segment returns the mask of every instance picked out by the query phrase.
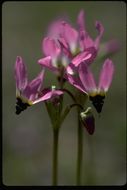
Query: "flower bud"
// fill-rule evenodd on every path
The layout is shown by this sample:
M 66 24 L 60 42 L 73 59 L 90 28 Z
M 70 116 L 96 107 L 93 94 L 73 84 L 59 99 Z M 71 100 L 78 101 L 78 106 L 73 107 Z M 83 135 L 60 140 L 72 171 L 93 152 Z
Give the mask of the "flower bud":
M 88 133 L 91 135 L 94 133 L 95 127 L 95 120 L 91 110 L 91 107 L 89 107 L 86 109 L 87 110 L 80 113 L 81 120 Z

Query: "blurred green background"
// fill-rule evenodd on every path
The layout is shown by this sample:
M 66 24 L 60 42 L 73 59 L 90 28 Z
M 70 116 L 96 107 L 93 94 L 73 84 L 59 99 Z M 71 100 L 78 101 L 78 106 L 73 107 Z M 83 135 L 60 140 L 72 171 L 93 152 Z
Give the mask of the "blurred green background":
M 94 109 L 96 120 L 96 130 L 94 136 L 89 136 L 85 129 L 83 135 L 84 141 L 84 145 L 82 185 L 123 185 L 126 181 L 126 171 L 125 167 L 126 159 L 126 84 L 126 4 L 122 1 L 110 2 L 95 2 L 91 1 L 83 2 L 70 2 L 62 1 L 60 2 L 4 2 L 2 8 L 2 61 L 3 93 L 3 178 L 3 184 L 8 185 L 51 185 L 52 148 L 52 128 L 44 103 L 37 104 L 18 115 L 15 114 L 15 91 L 14 66 L 17 54 L 22 56 L 27 66 L 28 70 L 29 79 L 34 78 L 40 71 L 41 67 L 36 64 L 38 59 L 42 57 L 41 46 L 42 39 L 46 36 L 47 29 L 50 23 L 59 17 L 68 15 L 67 16 L 75 27 L 78 13 L 82 8 L 86 14 L 86 24 L 91 36 L 96 37 L 96 31 L 94 25 L 95 20 L 99 20 L 103 23 L 105 30 L 103 37 L 102 42 L 115 38 L 121 43 L 121 50 L 112 57 L 115 67 L 115 74 L 112 85 L 107 95 L 100 119 Z M 59 154 L 59 185 L 75 185 L 76 158 L 77 148 L 77 130 L 75 109 L 73 109 L 66 119 L 60 131 Z M 47 71 L 46 73 L 45 86 L 56 84 L 55 76 L 51 72 Z M 102 62 L 93 67 L 95 75 L 100 68 Z M 71 103 L 71 99 L 65 94 L 65 100 L 66 104 Z M 73 87 L 69 85 L 68 86 L 73 92 Z M 92 105 L 89 101 L 87 105 Z

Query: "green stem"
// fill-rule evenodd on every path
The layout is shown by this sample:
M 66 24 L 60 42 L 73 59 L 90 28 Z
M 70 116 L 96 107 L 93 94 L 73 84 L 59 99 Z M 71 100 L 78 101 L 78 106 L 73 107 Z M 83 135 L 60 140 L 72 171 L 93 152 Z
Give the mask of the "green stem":
M 77 166 L 76 181 L 76 185 L 81 185 L 81 176 L 82 172 L 81 174 L 82 170 L 81 171 L 82 167 L 83 155 L 83 137 L 82 128 L 79 116 L 79 108 L 77 112 L 78 114 L 78 133 L 77 148 Z
M 72 108 L 76 106 L 82 110 L 84 109 L 83 106 L 77 103 L 73 104 L 72 105 L 71 103 L 70 108 Z
M 57 186 L 58 178 L 58 141 L 59 133 L 59 129 L 57 128 L 58 129 L 53 129 L 53 161 L 52 165 L 53 163 L 52 170 L 52 184 L 53 186 Z
M 73 95 L 68 89 L 64 88 L 61 88 L 63 89 L 59 89 L 65 92 L 71 97 L 74 102 L 77 102 L 75 97 Z

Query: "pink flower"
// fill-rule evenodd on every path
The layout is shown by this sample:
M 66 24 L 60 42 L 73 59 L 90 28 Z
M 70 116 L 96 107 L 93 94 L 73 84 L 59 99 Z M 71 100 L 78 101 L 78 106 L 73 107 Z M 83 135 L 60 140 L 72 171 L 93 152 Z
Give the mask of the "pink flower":
M 49 37 L 45 37 L 42 43 L 42 50 L 44 53 L 46 57 L 39 59 L 38 62 L 40 64 L 44 67 L 45 67 L 56 73 L 60 72 L 59 71 L 58 64 L 57 64 L 59 56 L 60 56 L 61 51 L 60 46 L 53 38 Z
M 114 66 L 111 60 L 110 59 L 106 59 L 101 70 L 100 74 L 99 83 L 97 87 L 93 74 L 90 70 L 88 65 L 86 64 L 80 64 L 79 71 L 78 69 L 79 75 L 79 77 L 77 77 L 74 75 L 72 75 L 68 74 L 68 81 L 74 86 L 83 92 L 88 94 L 90 99 L 95 107 L 98 113 L 100 113 L 101 112 L 104 101 L 105 96 L 111 84 L 114 72 Z
M 91 47 L 95 47 L 96 50 L 98 50 L 100 42 L 101 39 L 104 31 L 103 24 L 102 26 L 101 22 L 97 21 L 95 22 L 95 26 L 98 32 L 98 35 L 95 40 L 92 39 L 88 33 L 86 29 L 84 16 L 84 12 L 85 11 L 81 10 L 78 17 L 79 33 L 80 43 L 80 47 L 81 45 L 82 49 L 85 49 Z
M 46 57 L 38 60 L 38 63 L 47 68 L 55 72 L 59 72 L 59 67 L 64 66 L 65 68 L 69 65 L 74 65 L 74 67 L 78 67 L 82 62 L 88 64 L 92 63 L 96 56 L 99 48 L 100 40 L 102 36 L 104 30 L 102 25 L 101 23 L 97 21 L 96 23 L 96 27 L 99 33 L 96 39 L 94 41 L 86 31 L 84 16 L 84 12 L 82 11 L 81 11 L 78 16 L 78 31 L 71 26 L 70 24 L 65 21 L 59 20 L 55 22 L 50 26 L 49 31 L 48 37 L 44 38 L 42 45 L 42 50 L 44 53 Z
M 50 88 L 45 89 L 41 89 L 44 77 L 44 68 L 41 72 L 36 78 L 29 82 L 28 81 L 26 67 L 21 57 L 19 55 L 16 59 L 15 67 L 15 71 L 16 89 L 16 95 L 17 101 L 16 110 L 16 114 L 18 114 L 29 106 L 30 106 L 39 102 L 44 101 L 59 95 L 63 94 L 63 92 L 59 90 L 50 89 Z

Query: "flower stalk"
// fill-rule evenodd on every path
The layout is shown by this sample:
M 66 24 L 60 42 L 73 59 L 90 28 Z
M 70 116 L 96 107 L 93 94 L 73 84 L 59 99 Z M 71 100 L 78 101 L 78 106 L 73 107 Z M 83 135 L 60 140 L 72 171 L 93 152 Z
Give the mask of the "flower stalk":
M 58 184 L 58 147 L 59 133 L 59 128 L 53 128 L 53 155 L 52 159 L 53 157 L 52 164 L 52 184 L 53 186 L 57 186 Z
M 66 117 L 72 108 L 77 107 L 77 120 L 78 124 L 77 133 L 77 143 L 76 178 L 76 185 L 81 185 L 82 181 L 83 151 L 83 126 L 91 136 L 95 130 L 95 119 L 91 107 L 84 108 L 87 99 L 91 101 L 96 110 L 99 114 L 101 113 L 107 92 L 112 82 L 114 71 L 114 63 L 106 56 L 118 52 L 119 46 L 116 41 L 110 41 L 107 43 L 101 45 L 100 43 L 104 32 L 104 28 L 100 21 L 95 21 L 95 26 L 98 33 L 94 40 L 87 31 L 84 11 L 81 10 L 77 18 L 77 29 L 73 28 L 68 22 L 61 19 L 52 23 L 49 28 L 47 36 L 42 41 L 42 52 L 44 56 L 37 61 L 42 67 L 41 71 L 33 80 L 29 81 L 27 75 L 27 68 L 21 56 L 17 56 L 14 71 L 15 69 L 16 92 L 16 114 L 18 115 L 29 107 L 37 103 L 44 102 L 52 125 L 53 134 L 52 167 L 52 186 L 58 186 L 58 159 L 59 137 L 60 128 Z M 91 70 L 90 66 L 96 58 L 97 61 L 103 58 L 105 60 L 100 72 L 98 84 L 97 85 L 93 73 Z M 53 85 L 44 88 L 45 69 L 48 69 L 56 75 L 57 82 L 57 86 Z M 64 105 L 64 97 L 65 93 L 69 95 L 74 104 Z M 65 88 L 65 83 L 69 83 L 78 90 L 75 95 L 67 88 Z
M 78 117 L 77 115 L 78 120 L 78 124 L 77 135 L 78 140 L 77 138 L 77 161 L 76 176 L 76 185 L 81 185 L 82 170 L 83 153 L 83 136 L 81 123 L 79 115 L 80 114 L 80 110 L 78 107 L 77 111 Z

